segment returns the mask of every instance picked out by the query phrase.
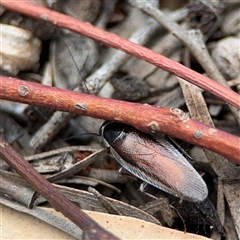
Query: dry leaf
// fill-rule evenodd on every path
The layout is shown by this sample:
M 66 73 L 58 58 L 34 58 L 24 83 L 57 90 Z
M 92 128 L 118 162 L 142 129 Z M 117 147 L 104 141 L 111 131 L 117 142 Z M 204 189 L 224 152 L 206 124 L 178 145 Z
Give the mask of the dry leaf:
M 129 217 L 119 216 L 106 214 L 97 212 L 85 211 L 92 218 L 109 231 L 116 235 L 122 239 L 183 239 L 185 240 L 190 239 L 203 240 L 207 240 L 208 238 L 193 234 L 181 232 L 137 219 Z M 62 231 L 43 222 L 31 216 L 24 213 L 20 213 L 5 206 L 1 205 L 2 209 L 1 214 L 2 212 L 2 233 L 3 231 L 2 239 L 19 239 L 20 237 L 26 239 L 76 239 L 62 232 Z M 54 211 L 56 210 L 45 208 L 40 208 L 47 211 L 62 218 L 64 218 L 61 213 Z

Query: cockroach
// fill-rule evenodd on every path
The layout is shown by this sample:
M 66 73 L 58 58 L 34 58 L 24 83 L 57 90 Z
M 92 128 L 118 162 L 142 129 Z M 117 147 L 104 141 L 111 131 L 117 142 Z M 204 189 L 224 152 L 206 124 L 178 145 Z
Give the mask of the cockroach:
M 163 138 L 156 139 L 151 135 L 142 132 L 133 127 L 125 124 L 114 122 L 105 122 L 100 128 L 100 133 L 110 146 L 110 150 L 120 165 L 134 175 L 138 177 L 145 182 L 150 184 L 158 188 L 181 198 L 182 199 L 194 202 L 202 201 L 207 197 L 208 193 L 207 186 L 201 177 L 188 161 L 176 148 Z
M 145 182 L 182 199 L 194 202 L 204 201 L 208 194 L 208 189 L 203 179 L 183 155 L 169 142 L 162 137 L 158 139 L 149 134 L 142 132 L 131 126 L 122 123 L 114 122 L 104 122 L 100 129 L 100 133 L 110 146 L 111 152 L 122 167 Z

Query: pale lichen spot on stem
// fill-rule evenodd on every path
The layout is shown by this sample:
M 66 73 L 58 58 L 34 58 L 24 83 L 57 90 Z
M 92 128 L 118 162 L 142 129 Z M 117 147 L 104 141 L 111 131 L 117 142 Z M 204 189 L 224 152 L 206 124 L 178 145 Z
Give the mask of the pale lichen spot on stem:
M 26 96 L 30 91 L 28 87 L 29 86 L 24 85 L 20 85 L 18 88 L 18 93 L 19 91 L 20 96 Z
M 151 133 L 156 133 L 154 132 L 160 131 L 160 127 L 158 123 L 154 121 L 151 122 L 146 126 L 150 127 L 151 131 Z
M 198 129 L 193 132 L 193 136 L 196 138 L 201 138 L 203 136 L 203 132 L 200 130 Z
M 218 131 L 216 131 L 218 130 L 214 128 L 210 128 L 208 131 L 208 134 L 212 136 L 216 136 Z
M 43 21 L 48 21 L 49 20 L 49 16 L 46 14 L 42 14 L 41 17 L 41 19 L 45 20 Z
M 171 113 L 178 117 L 180 121 L 185 122 L 183 123 L 188 122 L 189 118 L 189 114 L 185 113 L 185 112 L 178 108 L 170 108 Z
M 85 111 L 88 109 L 88 108 L 86 104 L 84 103 L 77 103 L 73 106 L 76 106 L 74 107 L 80 110 Z

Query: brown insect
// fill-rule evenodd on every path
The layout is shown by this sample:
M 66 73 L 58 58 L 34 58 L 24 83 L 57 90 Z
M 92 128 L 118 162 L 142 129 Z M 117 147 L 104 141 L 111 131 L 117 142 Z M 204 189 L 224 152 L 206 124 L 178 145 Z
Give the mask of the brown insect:
M 208 191 L 205 183 L 202 178 L 183 155 L 164 138 L 156 139 L 150 135 L 142 132 L 128 125 L 115 122 L 105 122 L 100 129 L 100 133 L 109 144 L 112 153 L 120 164 L 127 170 L 144 181 L 160 189 L 186 200 L 194 202 L 202 201 L 208 196 Z

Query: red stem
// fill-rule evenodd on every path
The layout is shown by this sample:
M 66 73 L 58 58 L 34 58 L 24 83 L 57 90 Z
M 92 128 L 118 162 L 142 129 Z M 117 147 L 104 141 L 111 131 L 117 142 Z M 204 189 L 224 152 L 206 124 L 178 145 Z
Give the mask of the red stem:
M 240 164 L 240 147 L 239 149 L 240 138 L 217 129 L 206 125 L 191 119 L 183 112 L 179 109 L 166 109 L 148 105 L 114 100 L 115 99 L 102 98 L 95 96 L 47 86 L 22 80 L 0 76 L 0 98 L 54 109 L 103 119 L 107 120 L 118 121 L 134 126 L 140 130 L 152 133 L 164 133 L 187 141 L 218 153 L 223 156 Z
M 165 70 L 192 83 L 222 99 L 239 109 L 240 109 L 240 95 L 230 89 L 223 86 L 215 81 L 188 68 L 151 50 L 127 40 L 112 33 L 107 32 L 92 25 L 75 19 L 71 17 L 55 11 L 21 0 L 22 1 L 1 1 L 1 5 L 9 9 L 23 14 L 28 16 L 46 21 L 61 27 L 66 28 L 80 34 L 101 42 L 107 45 L 125 52 L 141 59 Z

